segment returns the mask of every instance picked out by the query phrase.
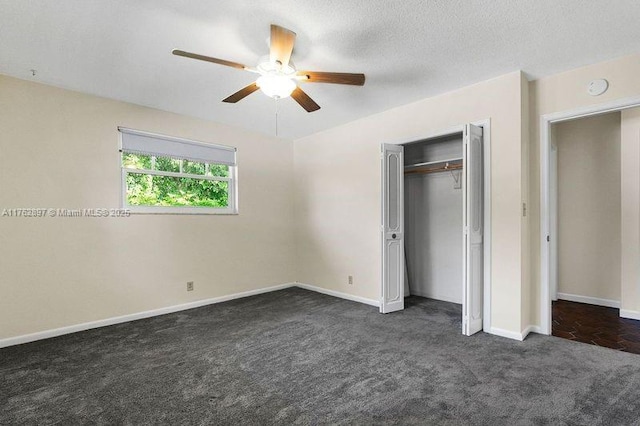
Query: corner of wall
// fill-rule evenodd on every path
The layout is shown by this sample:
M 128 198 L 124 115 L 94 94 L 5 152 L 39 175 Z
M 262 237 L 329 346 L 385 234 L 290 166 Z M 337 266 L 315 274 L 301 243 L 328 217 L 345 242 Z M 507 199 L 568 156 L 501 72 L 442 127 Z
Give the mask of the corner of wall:
M 521 122 L 521 200 L 522 204 L 521 221 L 521 285 L 522 289 L 521 296 L 521 330 L 531 325 L 531 300 L 533 296 L 531 287 L 530 266 L 530 238 L 529 209 L 530 211 L 529 186 L 530 128 L 529 106 L 530 102 L 529 91 L 529 82 L 524 73 L 520 72 Z
M 118 208 L 120 200 L 121 177 L 117 127 L 122 126 L 213 143 L 221 140 L 239 149 L 239 214 L 210 216 L 194 215 L 133 215 L 127 218 L 76 219 L 42 218 L 38 221 L 4 218 L 0 222 L 2 268 L 0 322 L 0 339 L 9 338 L 152 311 L 259 290 L 271 285 L 291 282 L 295 278 L 293 258 L 294 254 L 292 176 L 293 148 L 289 141 L 251 132 L 230 126 L 25 80 L 0 75 L 0 126 L 4 134 L 0 141 L 0 205 L 9 208 Z M 194 291 L 187 292 L 184 284 L 187 280 L 196 282 Z M 224 242 L 224 249 L 212 250 L 212 242 Z M 27 259 L 38 259 L 25 267 Z

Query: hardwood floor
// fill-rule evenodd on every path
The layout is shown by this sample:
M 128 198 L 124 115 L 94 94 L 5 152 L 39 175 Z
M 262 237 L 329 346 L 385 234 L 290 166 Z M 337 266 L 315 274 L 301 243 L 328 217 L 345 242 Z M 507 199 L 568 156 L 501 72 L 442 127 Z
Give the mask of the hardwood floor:
M 555 336 L 590 344 L 601 346 L 632 353 L 640 354 L 640 321 L 622 318 L 619 317 L 619 309 L 559 300 L 552 303 L 553 320 L 551 333 Z

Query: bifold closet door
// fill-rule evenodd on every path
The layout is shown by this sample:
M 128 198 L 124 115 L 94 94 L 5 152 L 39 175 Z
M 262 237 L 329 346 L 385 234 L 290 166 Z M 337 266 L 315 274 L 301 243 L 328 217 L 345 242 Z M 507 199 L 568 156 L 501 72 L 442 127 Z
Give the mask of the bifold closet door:
M 383 253 L 382 270 L 382 297 L 380 307 L 380 313 L 388 313 L 404 309 L 404 288 L 405 270 L 404 247 L 404 172 L 403 147 L 399 145 L 382 144 L 382 184 L 383 188 L 382 207 L 382 249 Z
M 482 316 L 483 300 L 483 158 L 482 129 L 472 125 L 466 125 L 464 136 L 464 174 L 465 178 L 464 197 L 464 248 L 463 252 L 464 274 L 463 297 L 463 334 L 472 335 L 482 330 L 483 326 Z

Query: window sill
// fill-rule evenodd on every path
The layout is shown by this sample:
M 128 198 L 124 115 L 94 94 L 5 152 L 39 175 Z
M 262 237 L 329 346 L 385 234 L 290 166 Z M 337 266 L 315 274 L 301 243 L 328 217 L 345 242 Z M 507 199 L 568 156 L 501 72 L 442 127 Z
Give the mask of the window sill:
M 239 212 L 231 209 L 213 209 L 194 207 L 140 207 L 126 206 L 124 208 L 130 211 L 131 215 L 239 215 Z

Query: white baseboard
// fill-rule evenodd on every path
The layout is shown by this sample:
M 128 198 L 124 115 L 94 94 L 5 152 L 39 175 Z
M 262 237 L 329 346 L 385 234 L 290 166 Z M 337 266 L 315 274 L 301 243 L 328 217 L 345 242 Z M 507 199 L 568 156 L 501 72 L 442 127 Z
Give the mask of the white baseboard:
M 212 298 L 166 307 L 94 321 L 18 336 L 2 339 L 0 339 L 0 348 L 46 339 L 63 335 L 122 323 L 181 311 L 232 300 L 256 295 L 280 290 L 292 287 L 297 287 L 316 292 L 373 306 L 379 307 L 379 301 L 365 298 L 306 284 L 294 282 L 223 296 Z
M 379 301 L 349 294 L 327 289 L 320 287 L 308 284 L 300 283 L 299 282 L 294 285 L 296 286 L 305 289 L 324 294 L 340 298 L 357 302 L 377 307 L 381 306 L 380 305 Z
M 419 291 L 411 290 L 409 295 L 413 295 L 432 299 L 458 304 L 462 304 L 462 301 L 451 297 L 432 294 L 425 292 L 424 293 Z
M 292 287 L 296 287 L 348 300 L 365 304 L 376 307 L 380 306 L 379 301 L 303 283 L 294 282 L 219 297 L 200 300 L 192 302 L 110 318 L 73 325 L 4 339 L 0 339 L 0 348 L 46 339 L 63 335 L 117 324 L 177 312 L 232 300 L 256 295 L 280 290 Z M 540 328 L 536 326 L 529 326 L 520 333 L 493 327 L 489 330 L 490 334 L 521 341 L 531 332 L 540 333 Z M 621 310 L 619 315 L 622 317 L 640 320 L 640 312 Z
M 9 338 L 0 339 L 0 348 L 26 343 L 91 329 L 147 318 L 176 312 L 232 300 L 289 288 L 297 285 L 297 283 L 288 283 L 285 284 L 223 296 L 195 301 L 187 303 L 115 317 L 78 324 Z
M 516 332 L 502 329 L 494 327 L 490 327 L 489 334 L 491 334 L 519 341 L 523 341 L 526 336 L 525 332 Z M 528 333 L 530 331 L 527 331 L 527 335 Z M 529 328 L 525 329 L 526 330 Z
M 623 318 L 638 320 L 640 320 L 640 312 L 638 311 L 634 311 L 630 310 L 620 309 L 620 311 L 619 316 Z
M 557 299 L 563 300 L 594 305 L 616 308 L 620 308 L 620 302 L 615 300 L 597 298 L 572 294 L 561 293 L 557 293 Z
M 541 329 L 540 326 L 534 325 L 529 325 L 521 332 L 521 336 L 522 336 L 521 340 L 523 340 L 531 333 L 544 334 Z

